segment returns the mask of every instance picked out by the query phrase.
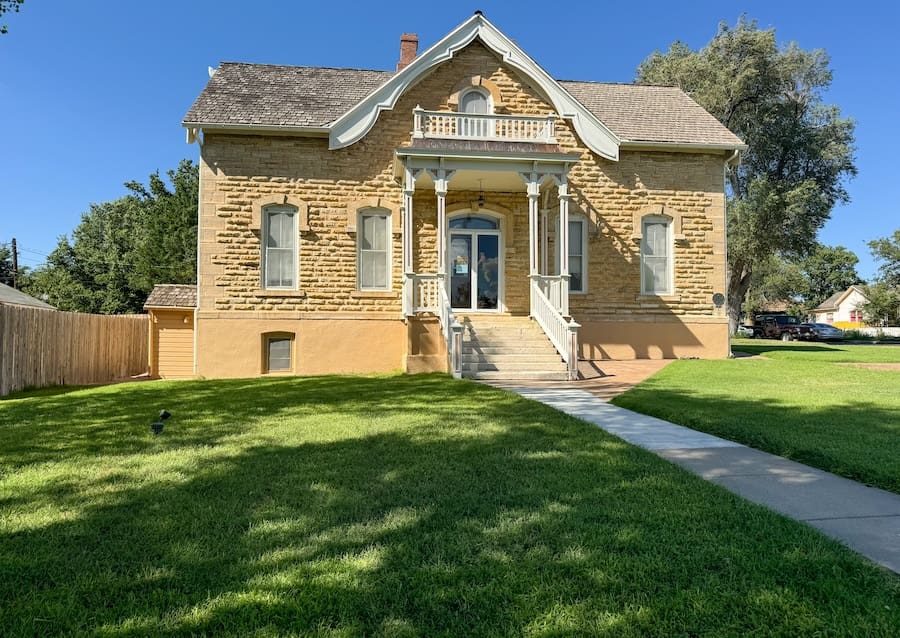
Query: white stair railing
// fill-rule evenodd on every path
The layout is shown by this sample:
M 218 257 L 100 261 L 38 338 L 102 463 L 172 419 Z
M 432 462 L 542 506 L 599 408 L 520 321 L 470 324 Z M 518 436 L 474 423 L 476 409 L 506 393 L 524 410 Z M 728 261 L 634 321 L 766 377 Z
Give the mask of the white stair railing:
M 452 310 L 451 305 L 444 286 L 440 285 L 438 289 L 439 307 L 439 314 L 442 331 L 446 341 L 448 356 L 448 367 L 452 376 L 457 379 L 462 377 L 462 346 L 464 326 L 457 320 Z
M 567 365 L 568 369 L 567 375 L 569 380 L 576 380 L 578 375 L 578 330 L 581 326 L 570 319 L 566 319 L 543 291 L 540 280 L 547 278 L 539 275 L 532 275 L 530 284 L 531 316 L 541 327 Z
M 558 275 L 554 276 L 546 275 L 532 275 L 532 279 L 536 282 L 553 307 L 557 309 L 563 316 L 568 316 L 569 279 L 569 275 Z

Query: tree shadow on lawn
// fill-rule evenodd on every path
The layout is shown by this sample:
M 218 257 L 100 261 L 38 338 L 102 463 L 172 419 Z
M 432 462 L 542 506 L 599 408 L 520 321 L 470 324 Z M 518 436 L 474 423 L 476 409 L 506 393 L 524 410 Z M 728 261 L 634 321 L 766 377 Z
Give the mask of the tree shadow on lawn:
M 811 530 L 745 502 L 587 424 L 518 397 L 471 384 L 425 379 L 412 385 L 400 378 L 373 384 L 359 379 L 360 401 L 343 401 L 345 414 L 378 422 L 409 408 L 411 387 L 430 389 L 435 394 L 422 398 L 421 423 L 408 429 L 328 441 L 258 444 L 196 468 L 177 481 L 133 482 L 70 517 L 0 535 L 0 624 L 12 635 L 91 634 L 105 636 L 235 635 L 300 633 L 354 635 L 654 635 L 767 632 L 792 634 L 825 631 L 887 635 L 900 620 L 897 582 Z M 348 380 L 302 380 L 312 410 L 336 409 Z M 235 382 L 219 409 L 250 419 L 239 395 L 256 395 L 256 387 Z M 71 443 L 67 453 L 104 455 L 87 442 Z M 472 393 L 483 393 L 485 401 L 475 414 L 471 408 Z M 364 401 L 366 389 L 381 391 L 372 405 Z M 169 443 L 177 448 L 194 438 L 186 433 Z M 211 441 L 231 432 L 212 428 Z M 431 412 L 442 399 L 450 409 Z M 470 409 L 460 412 L 463 395 Z
M 784 342 L 776 341 L 769 343 L 755 339 L 753 343 L 742 342 L 733 344 L 731 349 L 759 355 L 771 352 L 795 351 L 800 352 L 847 352 L 846 348 L 842 348 L 830 345 L 820 344 L 816 345 L 792 344 L 784 344 Z
M 338 411 L 373 417 L 414 410 L 443 411 L 449 419 L 460 400 L 484 387 L 477 384 L 448 384 L 444 375 L 372 377 L 326 376 L 322 377 L 148 382 L 76 389 L 68 392 L 49 393 L 43 390 L 0 403 L 0 467 L 11 468 L 39 461 L 82 456 L 88 458 L 101 454 L 125 455 L 146 452 L 154 439 L 149 425 L 157 420 L 160 409 L 167 409 L 173 416 L 164 424 L 167 446 L 215 445 L 219 440 L 246 432 L 260 421 L 280 416 L 297 417 Z
M 737 442 L 900 494 L 900 409 L 862 400 L 847 401 L 838 405 L 798 407 L 770 398 L 753 400 L 693 391 L 682 388 L 666 389 L 650 385 L 643 387 L 639 386 L 614 399 L 614 404 Z

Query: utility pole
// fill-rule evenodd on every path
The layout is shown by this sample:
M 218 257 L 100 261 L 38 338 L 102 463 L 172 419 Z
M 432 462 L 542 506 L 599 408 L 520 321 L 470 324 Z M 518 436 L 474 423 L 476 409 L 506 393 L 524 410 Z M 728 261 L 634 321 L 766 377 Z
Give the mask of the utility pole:
M 16 289 L 18 288 L 17 284 L 18 274 L 18 268 L 17 245 L 16 238 L 12 238 L 11 244 L 12 260 L 12 287 Z

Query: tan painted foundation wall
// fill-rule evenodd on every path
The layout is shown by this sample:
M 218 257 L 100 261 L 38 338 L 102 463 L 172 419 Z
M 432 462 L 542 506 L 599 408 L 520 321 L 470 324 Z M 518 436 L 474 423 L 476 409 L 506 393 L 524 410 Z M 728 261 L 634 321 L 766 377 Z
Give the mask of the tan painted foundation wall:
M 685 319 L 667 318 L 658 320 L 614 321 L 591 321 L 583 322 L 579 331 L 580 358 L 588 360 L 613 359 L 619 360 L 697 358 L 709 359 L 726 358 L 730 354 L 728 319 Z
M 286 318 L 258 316 L 254 318 L 227 317 L 212 318 L 200 316 L 197 321 L 198 341 L 198 372 L 200 376 L 211 378 L 251 377 L 263 374 L 263 334 L 268 333 L 293 333 L 292 370 L 273 374 L 315 375 L 322 374 L 354 374 L 398 371 L 404 369 L 404 355 L 407 339 L 407 327 L 396 318 L 364 319 L 324 317 L 314 318 Z

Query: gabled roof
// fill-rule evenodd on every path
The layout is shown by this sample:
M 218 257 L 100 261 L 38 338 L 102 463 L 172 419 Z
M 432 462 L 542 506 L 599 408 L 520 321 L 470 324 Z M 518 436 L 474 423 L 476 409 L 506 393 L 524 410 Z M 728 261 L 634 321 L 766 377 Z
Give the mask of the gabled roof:
M 392 108 L 402 94 L 438 65 L 452 58 L 455 53 L 477 39 L 501 58 L 503 62 L 519 71 L 547 96 L 558 115 L 570 121 L 585 144 L 598 155 L 611 159 L 618 159 L 618 139 L 599 119 L 566 91 L 540 66 L 480 13 L 476 13 L 467 20 L 417 57 L 412 62 L 334 122 L 331 128 L 329 140 L 331 148 L 342 148 L 359 140 L 371 129 L 381 111 Z
M 0 283 L 0 304 L 4 304 L 26 306 L 44 309 L 56 310 L 55 307 L 7 285 Z
M 223 61 L 185 117 L 184 125 L 251 125 L 293 128 L 324 128 L 393 76 L 393 72 L 354 69 L 250 64 Z
M 222 63 L 185 117 L 183 125 L 189 128 L 222 128 L 300 131 L 329 135 L 331 149 L 350 145 L 368 133 L 382 110 L 393 108 L 400 96 L 426 74 L 476 38 L 545 93 L 560 116 L 570 119 L 583 141 L 601 156 L 616 160 L 619 146 L 683 146 L 689 148 L 745 149 L 742 141 L 678 88 L 576 81 L 556 81 L 481 14 L 476 14 L 424 52 L 400 72 L 232 63 Z
M 865 297 L 865 293 L 861 287 L 856 285 L 852 285 L 846 290 L 834 294 L 820 304 L 815 308 L 814 308 L 809 312 L 821 312 L 838 310 L 841 303 L 854 291 Z
M 195 308 L 197 304 L 197 286 L 193 284 L 186 285 L 176 284 L 156 284 L 144 304 L 144 308 Z

